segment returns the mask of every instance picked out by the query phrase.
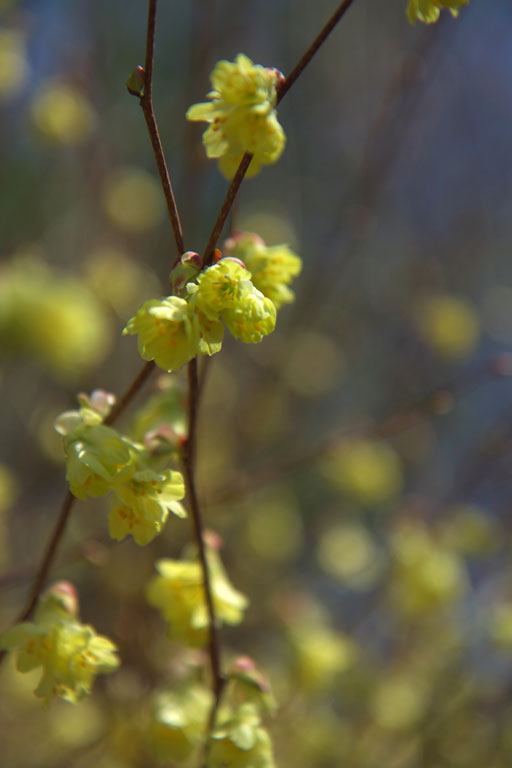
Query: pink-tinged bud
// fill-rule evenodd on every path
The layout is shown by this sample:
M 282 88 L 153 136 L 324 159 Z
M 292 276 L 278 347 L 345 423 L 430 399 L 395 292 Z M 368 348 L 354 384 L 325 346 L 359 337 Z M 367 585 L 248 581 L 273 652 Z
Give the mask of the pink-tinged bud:
M 265 70 L 274 76 L 274 83 L 275 87 L 278 92 L 283 86 L 286 81 L 285 75 L 277 68 L 267 67 Z
M 256 245 L 265 246 L 265 242 L 258 234 L 240 231 L 235 231 L 225 240 L 224 247 L 225 251 L 228 252 L 232 250 L 242 241 L 253 243 Z
M 151 430 L 144 435 L 144 445 L 150 450 L 154 450 L 159 448 L 163 444 L 174 446 L 177 446 L 180 438 L 170 425 L 163 424 L 156 429 Z
M 139 65 L 132 72 L 126 82 L 126 86 L 129 93 L 140 98 L 142 97 L 144 91 L 145 81 L 145 71 L 143 67 Z
M 189 265 L 189 266 L 196 267 L 198 271 L 202 269 L 202 257 L 198 253 L 191 251 L 186 251 L 181 257 L 181 263 Z
M 237 263 L 238 265 L 247 270 L 247 268 L 243 261 L 237 258 L 228 256 L 221 259 L 224 261 L 229 261 Z
M 78 594 L 74 585 L 67 581 L 59 581 L 52 585 L 46 592 L 44 596 L 57 598 L 64 609 L 70 614 L 76 616 L 78 615 Z
M 224 544 L 224 542 L 221 536 L 215 532 L 211 530 L 205 530 L 203 534 L 203 540 L 206 546 L 213 550 L 220 551 Z
M 240 656 L 235 659 L 233 666 L 233 672 L 244 672 L 255 671 L 257 667 L 253 659 L 247 656 Z

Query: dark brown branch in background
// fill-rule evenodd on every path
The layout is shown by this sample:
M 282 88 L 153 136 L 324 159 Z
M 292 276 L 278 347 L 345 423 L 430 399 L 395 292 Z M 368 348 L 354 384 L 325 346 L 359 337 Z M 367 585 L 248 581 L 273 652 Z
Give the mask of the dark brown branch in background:
M 204 266 L 211 264 L 214 252 L 226 221 L 241 184 L 244 178 L 252 158 L 251 154 L 245 153 L 238 168 L 229 188 L 216 221 L 212 230 L 205 249 L 203 259 Z M 338 23 L 355 0 L 344 0 L 337 9 L 301 58 L 290 74 L 278 90 L 277 103 L 279 103 L 293 85 Z
M 140 102 L 146 122 L 151 143 L 163 190 L 172 227 L 177 250 L 179 257 L 184 251 L 184 245 L 182 227 L 167 166 L 157 124 L 152 101 L 153 77 L 153 69 L 156 23 L 157 0 L 149 0 L 149 4 L 146 43 L 146 51 L 144 73 L 144 87 Z
M 504 354 L 486 361 L 473 369 L 464 373 L 455 380 L 424 395 L 411 403 L 393 410 L 381 418 L 356 427 L 346 429 L 342 432 L 321 441 L 277 466 L 251 471 L 250 478 L 230 487 L 212 489 L 208 496 L 209 504 L 214 505 L 239 499 L 264 487 L 272 484 L 318 460 L 322 455 L 356 439 L 365 437 L 386 438 L 404 431 L 432 415 L 442 415 L 451 411 L 458 400 L 476 391 L 490 380 L 512 376 L 512 356 Z M 508 438 L 506 446 L 502 438 L 498 448 L 509 448 L 512 432 L 509 422 L 503 432 Z M 495 460 L 497 449 L 493 452 L 489 452 Z

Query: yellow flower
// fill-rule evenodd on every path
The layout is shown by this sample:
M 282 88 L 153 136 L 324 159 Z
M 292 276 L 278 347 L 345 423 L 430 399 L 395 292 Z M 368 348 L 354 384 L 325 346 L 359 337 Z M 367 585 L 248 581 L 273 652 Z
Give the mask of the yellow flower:
M 207 768 L 274 768 L 275 766 L 271 741 L 268 732 L 262 727 L 260 717 L 255 707 L 251 704 L 243 704 L 235 714 L 226 721 L 215 728 L 210 738 L 210 746 L 208 752 Z
M 197 560 L 178 560 L 164 559 L 157 562 L 156 567 L 159 575 L 154 577 L 148 586 L 147 595 L 148 602 L 160 611 L 163 617 L 169 624 L 169 633 L 170 637 L 192 646 L 199 646 L 204 644 L 207 638 L 208 616 L 204 592 L 201 565 Z M 211 549 L 207 553 L 215 613 L 218 619 L 228 624 L 235 625 L 242 621 L 244 611 L 248 604 L 247 598 L 233 587 L 229 581 L 216 551 Z
M 146 302 L 139 310 L 134 317 L 129 320 L 122 334 L 138 334 L 138 349 L 142 358 L 146 360 L 154 360 L 157 365 L 168 372 L 174 371 L 191 360 L 199 353 L 200 333 L 198 317 L 185 300 L 174 296 L 161 299 L 153 299 Z
M 78 499 L 84 499 L 88 496 L 94 497 L 101 496 L 112 490 L 113 485 L 133 473 L 135 468 L 134 461 L 138 448 L 114 429 L 102 424 L 102 415 L 91 408 L 83 407 L 78 411 L 70 411 L 62 414 L 56 419 L 55 428 L 63 437 L 63 445 L 66 456 L 66 477 L 71 491 Z
M 276 319 L 276 310 L 273 302 L 256 289 L 251 280 L 251 274 L 240 261 L 232 258 L 224 258 L 201 273 L 196 284 L 188 283 L 189 299 L 190 305 L 200 314 L 201 328 L 208 321 L 214 325 L 222 319 L 234 337 L 248 343 L 257 343 L 274 330 Z
M 241 260 L 250 272 L 253 285 L 266 296 L 271 299 L 277 310 L 283 303 L 291 303 L 294 299 L 294 295 L 288 286 L 294 277 L 300 273 L 302 266 L 300 258 L 286 245 L 266 246 L 264 242 L 259 236 L 252 233 L 240 232 L 229 238 L 225 245 L 227 255 Z
M 231 179 L 245 151 L 254 155 L 247 175 L 253 175 L 259 171 L 262 164 L 271 164 L 278 160 L 285 146 L 285 135 L 276 115 L 277 92 L 276 88 L 280 75 L 279 71 L 256 65 L 245 55 L 239 53 L 234 63 L 223 60 L 217 64 L 211 76 L 213 90 L 206 97 L 211 101 L 191 106 L 187 112 L 187 119 L 193 121 L 204 121 L 210 123 L 202 138 L 208 158 L 220 158 L 220 169 Z
M 48 701 L 54 694 L 74 704 L 90 693 L 96 674 L 113 672 L 119 665 L 116 646 L 107 638 L 97 634 L 91 626 L 81 624 L 75 616 L 77 606 L 76 593 L 70 584 L 62 582 L 55 585 L 43 599 L 36 613 L 34 621 L 18 624 L 0 636 L 0 647 L 9 650 L 18 650 L 17 668 L 21 673 L 42 667 L 42 676 L 34 694 Z
M 117 499 L 111 509 L 109 517 L 109 533 L 112 538 L 120 541 L 130 534 L 138 545 L 145 545 L 159 534 L 168 517 L 170 511 L 180 517 L 186 517 L 185 510 L 179 501 L 185 494 L 183 477 L 180 472 L 165 471 L 157 473 L 147 469 L 136 473 L 125 483 L 113 487 Z
M 440 14 L 440 10 L 445 9 L 449 10 L 453 17 L 457 17 L 460 9 L 468 4 L 469 0 L 409 0 L 407 11 L 408 18 L 411 24 L 415 24 L 417 20 L 427 23 L 432 23 L 437 21 Z
M 212 694 L 210 690 L 198 685 L 189 685 L 162 693 L 155 700 L 152 720 L 149 731 L 149 747 L 159 759 L 167 761 L 187 761 L 199 746 L 200 747 L 204 739 L 212 702 Z

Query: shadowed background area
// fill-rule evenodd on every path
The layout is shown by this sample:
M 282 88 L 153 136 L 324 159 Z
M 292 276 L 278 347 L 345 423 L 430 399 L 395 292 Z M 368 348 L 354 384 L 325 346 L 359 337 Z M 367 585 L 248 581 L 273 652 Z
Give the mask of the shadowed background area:
M 270 245 L 286 243 L 304 260 L 294 303 L 280 309 L 276 333 L 255 346 L 226 339 L 222 353 L 202 364 L 203 390 L 198 441 L 200 488 L 207 524 L 223 538 L 222 556 L 231 580 L 251 601 L 245 622 L 221 633 L 226 660 L 241 652 L 252 656 L 273 684 L 279 707 L 270 725 L 278 765 L 299 768 L 482 768 L 506 768 L 512 762 L 512 573 L 510 568 L 512 480 L 512 264 L 509 253 L 512 236 L 512 50 L 509 43 L 512 13 L 508 0 L 472 0 L 456 20 L 444 13 L 438 25 L 409 27 L 405 15 L 405 0 L 358 0 L 278 108 L 288 143 L 281 161 L 244 183 L 224 236 L 237 229 L 256 233 Z M 0 629 L 8 626 L 22 604 L 65 493 L 63 452 L 52 422 L 60 412 L 76 407 L 76 394 L 99 387 L 120 395 L 141 367 L 134 338 L 119 335 L 144 300 L 168 293 L 168 274 L 177 255 L 143 117 L 124 81 L 144 58 L 146 3 L 0 0 L 0 393 Z M 162 620 L 146 602 L 145 591 L 158 557 L 178 557 L 191 538 L 190 521 L 173 519 L 148 547 L 108 539 L 107 506 L 99 499 L 77 504 L 51 577 L 72 580 L 80 594 L 82 618 L 119 645 L 123 666 L 115 675 L 97 681 L 94 694 L 77 708 L 59 701 L 44 709 L 32 693 L 39 674 L 16 674 L 11 658 L 1 670 L 0 725 L 5 768 L 144 768 L 159 765 L 147 737 L 153 695 L 192 675 L 201 676 L 202 655 L 168 642 Z M 159 8 L 153 101 L 189 249 L 202 252 L 228 185 L 214 162 L 205 160 L 201 124 L 185 122 L 185 111 L 209 91 L 209 74 L 218 60 L 244 53 L 258 63 L 289 72 L 336 6 L 333 1 L 171 0 Z M 139 414 L 147 396 L 158 397 L 164 420 L 178 437 L 184 431 L 185 374 L 153 376 L 120 425 L 143 437 L 153 401 Z

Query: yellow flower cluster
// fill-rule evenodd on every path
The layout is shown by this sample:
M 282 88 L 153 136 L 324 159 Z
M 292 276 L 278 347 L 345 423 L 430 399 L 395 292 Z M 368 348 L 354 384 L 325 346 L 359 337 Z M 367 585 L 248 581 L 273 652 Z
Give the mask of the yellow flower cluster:
M 188 281 L 181 287 L 184 297 L 175 296 L 147 301 L 126 325 L 123 334 L 138 334 L 138 347 L 140 355 L 146 360 L 154 360 L 158 366 L 169 372 L 174 371 L 198 355 L 212 355 L 221 349 L 224 330 L 223 322 L 233 336 L 247 343 L 257 343 L 274 330 L 276 319 L 276 309 L 272 301 L 256 288 L 245 265 L 235 259 L 225 258 L 201 272 L 195 270 L 195 281 Z M 177 269 L 183 269 L 187 264 L 182 260 Z
M 92 399 L 82 398 L 81 409 L 60 414 L 56 422 L 56 429 L 63 437 L 63 443 L 67 461 L 67 479 L 71 491 L 77 498 L 96 497 L 112 492 L 114 497 L 109 516 L 109 531 L 112 538 L 120 540 L 131 534 L 138 545 L 145 545 L 161 532 L 170 512 L 182 518 L 186 513 L 180 502 L 185 493 L 184 482 L 181 473 L 169 470 L 155 471 L 148 466 L 149 456 L 143 447 L 102 423 L 106 411 L 98 403 L 101 393 L 93 393 Z
M 119 665 L 116 646 L 107 638 L 97 634 L 91 626 L 80 623 L 77 617 L 78 603 L 75 588 L 67 582 L 59 582 L 43 597 L 35 615 L 34 622 L 24 622 L 14 626 L 0 637 L 0 647 L 7 650 L 18 650 L 17 669 L 21 672 L 27 672 L 41 667 L 43 673 L 34 694 L 48 701 L 54 695 L 73 703 L 77 703 L 90 693 L 96 675 L 113 672 Z
M 234 62 L 223 60 L 218 63 L 211 75 L 213 90 L 206 95 L 209 101 L 191 106 L 186 115 L 189 121 L 204 121 L 210 124 L 202 137 L 208 158 L 219 158 L 219 167 L 227 178 L 232 178 L 244 153 L 249 151 L 253 156 L 247 175 L 256 175 L 264 164 L 272 164 L 278 160 L 285 146 L 285 135 L 276 115 L 277 92 L 276 87 L 283 76 L 277 70 L 256 65 L 245 55 L 239 53 Z

